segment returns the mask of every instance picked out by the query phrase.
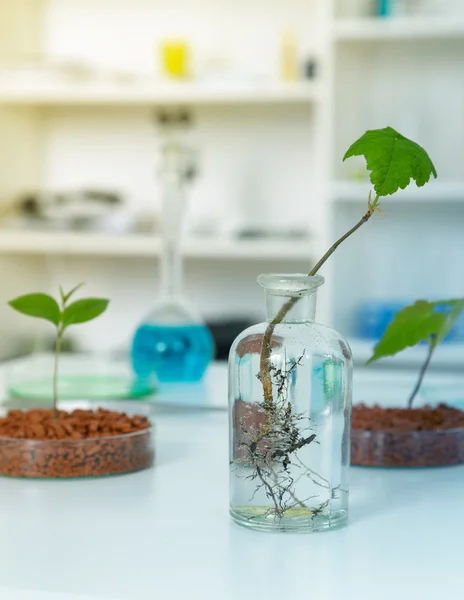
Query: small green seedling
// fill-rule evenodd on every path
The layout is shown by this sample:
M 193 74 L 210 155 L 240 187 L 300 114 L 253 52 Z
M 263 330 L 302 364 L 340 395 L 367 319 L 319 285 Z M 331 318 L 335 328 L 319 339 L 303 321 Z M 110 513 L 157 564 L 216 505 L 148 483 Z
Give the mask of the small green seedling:
M 354 156 L 365 156 L 367 169 L 370 173 L 370 180 L 374 188 L 375 196 L 372 201 L 372 193 L 368 194 L 367 211 L 357 223 L 331 246 L 310 272 L 309 276 L 314 276 L 343 242 L 369 221 L 376 211 L 382 212 L 379 205 L 381 198 L 394 194 L 400 189 L 405 189 L 413 180 L 419 188 L 428 183 L 431 177 L 437 178 L 437 172 L 427 152 L 417 143 L 405 137 L 391 127 L 381 129 L 369 130 L 350 146 L 342 161 Z M 262 384 L 265 406 L 270 413 L 274 408 L 273 389 L 271 373 L 272 336 L 275 328 L 284 318 L 298 300 L 296 296 L 290 299 L 281 309 L 272 322 L 268 326 L 264 335 L 261 353 L 260 370 L 260 380 Z
M 446 338 L 464 308 L 464 298 L 432 302 L 420 300 L 398 312 L 387 328 L 382 338 L 375 347 L 373 356 L 369 360 L 367 365 L 384 357 L 395 355 L 408 347 L 412 347 L 425 341 L 428 345 L 428 352 L 424 363 L 421 368 L 418 380 L 408 401 L 408 409 L 412 408 L 414 399 L 419 391 L 435 350 L 442 340 Z
M 59 360 L 63 335 L 68 327 L 90 321 L 104 313 L 108 306 L 109 300 L 97 298 L 90 298 L 80 299 L 69 304 L 70 299 L 83 284 L 82 282 L 66 294 L 60 286 L 60 300 L 59 304 L 53 297 L 43 293 L 34 293 L 21 296 L 9 302 L 11 307 L 22 314 L 33 317 L 44 319 L 52 323 L 56 329 L 56 337 L 54 363 L 53 386 L 53 409 L 55 414 L 57 413 L 58 395 L 58 374 Z

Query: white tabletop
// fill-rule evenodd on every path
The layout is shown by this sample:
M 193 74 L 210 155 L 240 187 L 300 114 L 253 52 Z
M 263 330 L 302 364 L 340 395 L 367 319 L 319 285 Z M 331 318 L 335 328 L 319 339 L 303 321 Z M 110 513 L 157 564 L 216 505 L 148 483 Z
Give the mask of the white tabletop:
M 423 470 L 381 470 L 353 468 L 350 499 L 350 523 L 344 530 L 308 535 L 269 534 L 249 531 L 233 524 L 228 517 L 227 415 L 225 411 L 184 411 L 156 408 L 155 412 L 157 457 L 154 469 L 130 475 L 95 480 L 49 481 L 0 479 L 0 600 L 168 600 L 172 599 L 239 600 L 442 600 L 458 598 L 462 587 L 464 524 L 464 467 Z M 207 386 L 214 380 L 221 394 L 225 392 L 224 371 L 215 369 Z

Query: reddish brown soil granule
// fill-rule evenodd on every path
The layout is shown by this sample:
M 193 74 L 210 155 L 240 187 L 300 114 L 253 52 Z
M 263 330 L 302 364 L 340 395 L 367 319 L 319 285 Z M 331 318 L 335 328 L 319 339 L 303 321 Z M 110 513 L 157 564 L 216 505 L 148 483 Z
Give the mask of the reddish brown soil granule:
M 353 407 L 351 445 L 351 462 L 355 465 L 371 466 L 412 467 L 443 466 L 464 463 L 464 412 L 441 403 L 436 409 L 429 406 L 413 409 L 370 407 L 360 405 Z
M 373 431 L 385 431 L 389 430 L 400 431 L 428 431 L 440 429 L 453 429 L 457 427 L 464 427 L 464 412 L 455 408 L 442 404 L 435 408 L 428 406 L 413 409 L 391 408 L 384 408 L 377 406 L 369 407 L 362 404 L 353 407 L 352 420 L 352 428 Z
M 56 415 L 50 410 L 10 411 L 5 418 L 0 418 L 0 474 L 12 476 L 54 478 L 102 476 L 139 470 L 150 466 L 153 462 L 154 455 L 151 436 L 151 424 L 145 416 L 129 416 L 123 413 L 100 409 L 96 411 L 84 410 L 77 410 L 70 412 L 59 411 Z
M 252 334 L 241 340 L 237 346 L 235 351 L 238 356 L 242 358 L 248 354 L 260 354 L 262 349 L 262 345 L 264 336 L 263 334 Z M 283 341 L 281 337 L 277 336 L 273 336 L 271 343 L 271 347 L 274 349 L 280 347 Z

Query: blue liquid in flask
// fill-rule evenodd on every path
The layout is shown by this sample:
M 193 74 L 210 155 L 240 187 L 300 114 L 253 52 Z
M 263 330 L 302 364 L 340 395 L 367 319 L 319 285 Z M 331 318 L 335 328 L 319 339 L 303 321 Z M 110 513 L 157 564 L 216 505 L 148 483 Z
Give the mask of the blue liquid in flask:
M 134 337 L 132 349 L 132 360 L 134 371 L 140 379 L 147 379 L 154 375 L 161 382 L 195 382 L 200 381 L 213 357 L 214 351 L 214 344 L 212 336 L 208 328 L 201 324 L 187 324 L 171 325 L 151 323 L 144 323 L 137 330 Z

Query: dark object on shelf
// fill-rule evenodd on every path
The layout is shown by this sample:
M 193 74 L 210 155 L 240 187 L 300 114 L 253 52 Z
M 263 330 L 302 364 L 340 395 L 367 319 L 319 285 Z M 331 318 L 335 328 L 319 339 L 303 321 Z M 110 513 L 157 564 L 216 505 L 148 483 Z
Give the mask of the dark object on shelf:
M 386 467 L 433 467 L 454 465 L 464 463 L 464 411 L 442 404 L 435 408 L 427 407 L 413 409 L 370 407 L 359 405 L 353 407 L 351 443 L 351 464 L 363 466 Z
M 232 320 L 225 321 L 209 322 L 208 326 L 214 338 L 216 349 L 216 360 L 227 360 L 229 355 L 230 347 L 240 332 L 254 324 L 257 321 L 244 320 Z
M 40 191 L 28 193 L 21 196 L 16 200 L 17 211 L 20 216 L 35 224 L 39 223 L 50 226 L 56 226 L 68 229 L 83 229 L 98 223 L 123 204 L 123 199 L 119 194 L 111 191 L 86 189 L 62 193 L 51 193 Z
M 314 79 L 316 75 L 317 64 L 315 60 L 313 59 L 308 59 L 304 64 L 304 77 L 307 79 Z
M 164 126 L 170 125 L 173 126 L 182 126 L 187 127 L 193 125 L 193 117 L 191 111 L 185 109 L 173 110 L 162 109 L 155 113 L 155 118 L 159 125 Z
M 70 413 L 60 411 L 56 416 L 53 410 L 31 410 L 27 411 L 13 410 L 0 420 L 0 475 L 33 478 L 62 478 L 93 477 L 119 474 L 137 471 L 153 465 L 154 455 L 151 424 L 145 416 L 130 417 L 122 413 L 100 409 L 96 411 L 84 410 L 76 410 Z
M 308 239 L 309 237 L 307 231 L 301 230 L 294 230 L 290 229 L 285 231 L 258 229 L 253 229 L 243 229 L 237 232 L 237 237 L 240 239 L 281 239 L 293 241 L 295 239 Z

